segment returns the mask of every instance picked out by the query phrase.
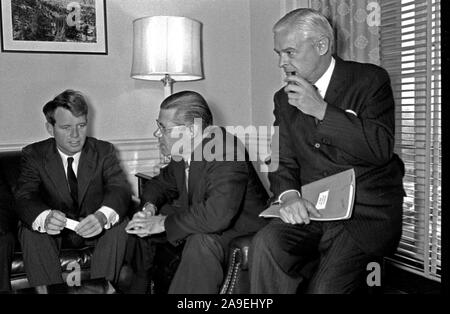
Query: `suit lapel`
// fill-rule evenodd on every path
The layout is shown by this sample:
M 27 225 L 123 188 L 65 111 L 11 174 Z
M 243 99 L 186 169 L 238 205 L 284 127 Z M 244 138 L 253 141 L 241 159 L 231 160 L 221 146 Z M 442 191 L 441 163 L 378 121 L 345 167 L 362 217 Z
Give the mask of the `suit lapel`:
M 192 201 L 192 197 L 197 188 L 199 183 L 203 178 L 202 174 L 204 167 L 205 169 L 206 162 L 203 158 L 204 158 L 203 153 L 203 149 L 206 143 L 212 140 L 212 137 L 207 136 L 202 139 L 201 144 L 197 145 L 191 155 L 191 160 L 189 169 L 188 188 L 188 195 L 189 205 Z M 202 159 L 203 160 L 195 160 L 195 156 L 202 156 Z
M 336 106 L 336 101 L 341 93 L 346 90 L 344 87 L 347 83 L 347 78 L 344 71 L 345 69 L 343 64 L 343 60 L 335 56 L 334 57 L 336 61 L 334 70 L 332 74 L 331 78 L 324 100 L 328 103 Z
M 170 167 L 174 167 L 173 172 L 175 177 L 176 185 L 179 195 L 179 201 L 183 206 L 187 208 L 188 204 L 188 193 L 186 189 L 185 171 L 184 160 L 179 161 L 175 161 L 175 159 L 172 159 L 171 163 L 167 166 Z
M 56 191 L 58 191 L 63 202 L 67 204 L 72 204 L 72 200 L 69 189 L 65 173 L 64 167 L 62 162 L 61 157 L 58 152 L 56 147 L 56 143 L 53 141 L 47 152 L 44 162 L 44 168 L 53 184 Z
M 85 195 L 85 194 L 95 172 L 97 163 L 98 155 L 97 151 L 90 145 L 89 146 L 88 138 L 81 154 L 77 172 L 78 190 L 78 201 L 81 205 Z
M 197 186 L 200 180 L 203 180 L 202 173 L 205 163 L 204 161 L 191 161 L 189 170 L 188 189 L 188 199 L 190 204 L 192 201 L 192 197 L 195 190 L 196 192 Z

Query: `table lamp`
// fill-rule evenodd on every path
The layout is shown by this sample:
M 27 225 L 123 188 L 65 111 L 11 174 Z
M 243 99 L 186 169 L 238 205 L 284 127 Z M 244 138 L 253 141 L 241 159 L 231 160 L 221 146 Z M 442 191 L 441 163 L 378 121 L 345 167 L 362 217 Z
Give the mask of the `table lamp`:
M 180 81 L 190 81 L 202 79 L 203 75 L 201 57 L 201 23 L 195 20 L 186 17 L 174 16 L 150 16 L 137 19 L 133 21 L 133 30 L 134 34 L 133 47 L 133 58 L 131 74 L 131 78 L 145 80 L 162 81 L 164 85 L 164 94 L 165 98 L 172 94 L 173 82 Z

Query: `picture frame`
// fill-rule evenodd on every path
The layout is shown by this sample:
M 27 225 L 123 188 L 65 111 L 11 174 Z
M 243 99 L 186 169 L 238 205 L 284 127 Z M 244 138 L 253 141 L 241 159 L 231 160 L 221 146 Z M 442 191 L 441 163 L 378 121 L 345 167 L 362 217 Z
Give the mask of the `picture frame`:
M 2 0 L 0 8 L 1 28 L 1 52 L 50 53 L 100 54 L 108 55 L 107 33 L 106 0 Z

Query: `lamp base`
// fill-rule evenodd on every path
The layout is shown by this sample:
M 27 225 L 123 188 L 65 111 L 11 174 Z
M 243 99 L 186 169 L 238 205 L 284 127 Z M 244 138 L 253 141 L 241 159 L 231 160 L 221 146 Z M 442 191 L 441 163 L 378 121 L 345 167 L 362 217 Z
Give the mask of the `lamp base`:
M 165 76 L 161 81 L 163 82 L 164 86 L 164 98 L 165 98 L 169 97 L 172 93 L 173 84 L 175 81 L 171 78 L 169 74 L 165 74 Z

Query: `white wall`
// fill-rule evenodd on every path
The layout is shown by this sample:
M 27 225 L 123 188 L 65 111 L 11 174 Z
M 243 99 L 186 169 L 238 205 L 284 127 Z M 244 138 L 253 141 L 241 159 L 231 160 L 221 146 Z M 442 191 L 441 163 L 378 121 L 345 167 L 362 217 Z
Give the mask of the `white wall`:
M 203 59 L 205 79 L 197 82 L 174 83 L 174 93 L 187 88 L 200 92 L 209 101 L 218 124 L 231 124 L 246 125 L 251 123 L 251 74 L 250 41 L 250 0 L 107 0 L 108 55 L 42 54 L 20 53 L 0 53 L 0 145 L 32 142 L 47 137 L 44 127 L 44 118 L 41 111 L 44 104 L 66 88 L 74 88 L 82 91 L 89 96 L 93 104 L 92 117 L 92 135 L 105 139 L 136 139 L 150 137 L 154 129 L 159 105 L 163 98 L 163 83 L 134 80 L 130 78 L 132 51 L 132 21 L 140 17 L 154 15 L 177 15 L 190 17 L 203 22 Z
M 193 89 L 203 94 L 210 104 L 217 124 L 226 125 L 272 125 L 272 95 L 281 85 L 281 77 L 273 47 L 272 26 L 285 11 L 301 6 L 307 6 L 308 0 L 107 0 L 108 55 L 10 53 L 0 52 L 0 148 L 6 148 L 39 140 L 47 136 L 43 126 L 44 118 L 41 112 L 42 106 L 57 94 L 67 88 L 79 89 L 89 96 L 93 104 L 90 116 L 92 135 L 109 140 L 129 140 L 151 138 L 160 102 L 163 98 L 162 83 L 130 79 L 132 51 L 132 21 L 140 17 L 154 15 L 174 15 L 187 16 L 201 21 L 203 25 L 203 59 L 205 79 L 200 81 L 175 83 L 174 92 L 186 89 Z
M 88 95 L 93 105 L 90 113 L 91 135 L 111 141 L 117 145 L 131 181 L 136 189 L 135 172 L 150 172 L 158 161 L 159 156 L 152 134 L 160 104 L 164 96 L 162 83 L 130 79 L 132 56 L 132 21 L 143 16 L 162 15 L 172 15 L 187 16 L 203 23 L 203 60 L 205 80 L 174 83 L 174 92 L 190 89 L 200 92 L 208 101 L 214 114 L 216 125 L 271 125 L 273 121 L 272 111 L 273 107 L 272 98 L 275 91 L 281 87 L 281 77 L 273 47 L 272 26 L 286 9 L 292 9 L 299 0 L 107 0 L 108 55 L 12 53 L 0 52 L 0 151 L 18 149 L 24 145 L 48 137 L 44 127 L 43 105 L 57 94 L 68 88 L 78 89 Z
M 272 27 L 283 15 L 292 10 L 297 8 L 309 6 L 309 0 L 282 0 L 278 1 L 270 0 L 250 0 L 251 26 L 251 72 L 252 78 L 251 82 L 252 98 L 252 122 L 256 125 L 270 126 L 274 123 L 273 110 L 273 96 L 276 91 L 282 87 L 282 79 L 284 75 L 278 66 L 278 58 L 273 49 L 274 48 Z
M 280 71 L 278 67 L 278 61 L 277 56 L 273 49 L 273 37 L 272 28 L 281 15 L 280 2 L 271 0 L 250 0 L 251 24 L 251 72 L 252 78 L 251 82 L 252 100 L 252 121 L 255 126 L 265 125 L 269 126 L 273 124 L 273 94 L 282 86 Z
M 175 83 L 174 92 L 190 89 L 200 92 L 209 101 L 217 125 L 272 125 L 273 93 L 281 87 L 281 77 L 273 47 L 272 26 L 286 11 L 306 4 L 309 0 L 107 0 L 108 55 L 46 54 L 0 52 L 0 151 L 20 149 L 24 145 L 48 137 L 44 128 L 43 105 L 57 94 L 68 88 L 78 89 L 88 95 L 93 105 L 90 113 L 91 135 L 111 141 L 118 147 L 125 168 L 136 194 L 137 180 L 133 177 L 136 172 L 154 173 L 160 157 L 152 134 L 160 104 L 164 96 L 162 83 L 130 79 L 132 51 L 132 21 L 143 16 L 162 15 L 172 15 L 187 16 L 203 23 L 203 60 L 205 79 L 193 82 Z

